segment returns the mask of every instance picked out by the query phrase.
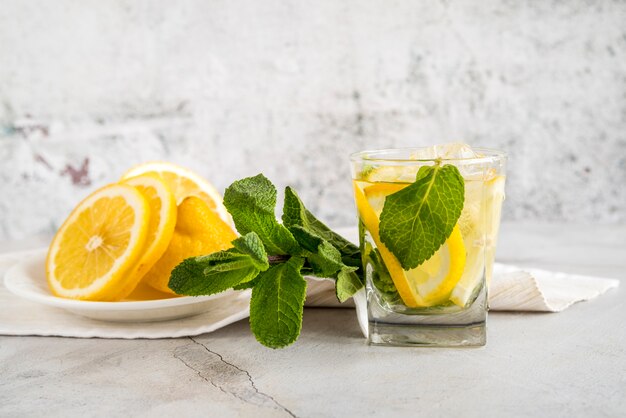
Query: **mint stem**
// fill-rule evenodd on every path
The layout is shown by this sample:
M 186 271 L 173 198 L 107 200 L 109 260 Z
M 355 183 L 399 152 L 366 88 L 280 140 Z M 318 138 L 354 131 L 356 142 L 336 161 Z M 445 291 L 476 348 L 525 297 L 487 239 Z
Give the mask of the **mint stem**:
M 280 264 L 289 260 L 291 256 L 287 255 L 269 255 L 268 257 L 268 261 L 270 265 Z

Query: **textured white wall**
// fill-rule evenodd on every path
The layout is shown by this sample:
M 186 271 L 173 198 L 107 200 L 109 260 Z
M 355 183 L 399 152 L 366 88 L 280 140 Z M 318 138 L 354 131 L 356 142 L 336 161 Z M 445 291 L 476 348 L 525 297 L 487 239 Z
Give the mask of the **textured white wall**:
M 313 2 L 236 0 L 222 1 L 144 1 L 0 0 L 0 239 L 17 239 L 54 231 L 73 205 L 94 188 L 116 179 L 130 164 L 162 158 L 193 167 L 221 189 L 237 178 L 263 172 L 280 187 L 293 184 L 313 211 L 333 226 L 355 222 L 347 158 L 350 152 L 367 148 L 416 146 L 455 140 L 506 150 L 510 155 L 505 218 L 530 219 L 626 222 L 626 1 L 426 1 L 326 0 Z

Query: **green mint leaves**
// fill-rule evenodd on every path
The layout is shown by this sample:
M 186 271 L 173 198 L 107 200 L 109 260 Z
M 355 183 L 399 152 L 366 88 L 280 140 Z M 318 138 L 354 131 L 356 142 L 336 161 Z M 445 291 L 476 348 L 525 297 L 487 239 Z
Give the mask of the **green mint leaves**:
M 361 255 L 358 247 L 330 229 L 313 216 L 305 207 L 295 192 L 290 186 L 285 189 L 285 199 L 282 218 L 283 224 L 288 227 L 299 226 L 308 231 L 322 238 L 340 251 L 343 263 L 349 266 L 356 267 L 361 267 Z
M 276 188 L 267 178 L 260 174 L 259 175 L 237 181 L 227 188 L 224 195 L 224 204 L 232 216 L 238 231 L 243 235 L 253 231 L 261 238 L 269 254 L 278 255 L 290 254 L 297 251 L 297 243 L 287 229 L 276 220 L 275 212 L 276 200 Z
M 306 282 L 300 272 L 305 260 L 300 257 L 291 257 L 287 262 L 275 265 L 260 275 L 252 291 L 252 296 L 250 306 L 250 323 L 251 329 L 259 342 L 271 348 L 282 348 L 294 342 L 298 337 L 300 333 L 302 322 L 303 305 L 306 294 Z
M 281 348 L 294 342 L 300 334 L 304 301 L 306 294 L 306 282 L 302 276 L 307 273 L 336 280 L 336 296 L 342 303 L 363 287 L 363 281 L 359 271 L 361 263 L 359 248 L 328 228 L 308 211 L 293 189 L 286 187 L 285 194 L 283 224 L 279 223 L 275 217 L 276 189 L 267 178 L 260 174 L 233 183 L 225 192 L 224 203 L 233 218 L 236 228 L 243 235 L 232 242 L 233 248 L 207 255 L 186 259 L 172 271 L 169 286 L 177 294 L 194 296 L 215 294 L 231 288 L 236 289 L 252 288 L 250 311 L 250 326 L 257 340 L 266 347 Z
M 261 272 L 269 268 L 268 259 L 262 242 L 256 233 L 251 232 L 232 241 L 234 248 L 204 256 L 194 257 L 186 259 L 173 270 L 170 277 L 169 286 L 176 293 L 182 295 L 195 296 L 215 294 L 252 280 Z
M 402 190 L 387 196 L 380 218 L 380 234 L 381 240 L 397 258 L 404 269 L 411 269 L 416 267 L 432 256 L 445 242 L 450 235 L 461 213 L 464 202 L 464 181 L 458 169 L 452 165 L 442 165 L 438 161 L 437 165 L 421 167 L 416 176 L 416 181 Z

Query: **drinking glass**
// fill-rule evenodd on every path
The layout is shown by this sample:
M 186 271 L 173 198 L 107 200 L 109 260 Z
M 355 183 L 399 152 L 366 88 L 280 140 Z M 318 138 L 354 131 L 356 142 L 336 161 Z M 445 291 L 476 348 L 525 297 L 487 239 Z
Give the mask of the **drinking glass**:
M 435 147 L 362 151 L 351 155 L 352 178 L 359 221 L 359 236 L 365 280 L 369 335 L 369 344 L 407 346 L 480 346 L 486 344 L 486 323 L 488 307 L 488 288 L 491 278 L 504 192 L 506 155 L 502 152 L 486 149 L 472 149 L 466 146 L 449 149 Z M 413 269 L 403 269 L 395 256 L 382 242 L 379 233 L 379 219 L 387 197 L 413 183 L 421 166 L 451 164 L 457 167 L 464 181 L 464 200 L 462 212 L 452 233 L 432 257 Z M 408 299 L 407 293 L 415 296 Z

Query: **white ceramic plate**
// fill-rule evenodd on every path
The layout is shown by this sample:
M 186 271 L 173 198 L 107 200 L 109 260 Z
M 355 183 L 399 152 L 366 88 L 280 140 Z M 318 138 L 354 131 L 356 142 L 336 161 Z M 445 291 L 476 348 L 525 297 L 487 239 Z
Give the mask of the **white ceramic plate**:
M 232 290 L 209 296 L 195 297 L 179 297 L 151 300 L 136 300 L 128 299 L 117 302 L 98 302 L 74 300 L 57 297 L 51 294 L 48 288 L 45 275 L 45 265 L 46 249 L 34 254 L 30 260 L 19 263 L 8 270 L 5 275 L 4 282 L 7 289 L 14 294 L 34 302 L 63 309 L 82 316 L 99 320 L 119 322 L 146 322 L 161 321 L 181 318 L 203 313 L 220 303 L 220 299 L 239 293 L 241 298 L 250 298 L 250 291 L 236 292 Z M 148 292 L 154 292 L 147 288 L 141 291 Z

